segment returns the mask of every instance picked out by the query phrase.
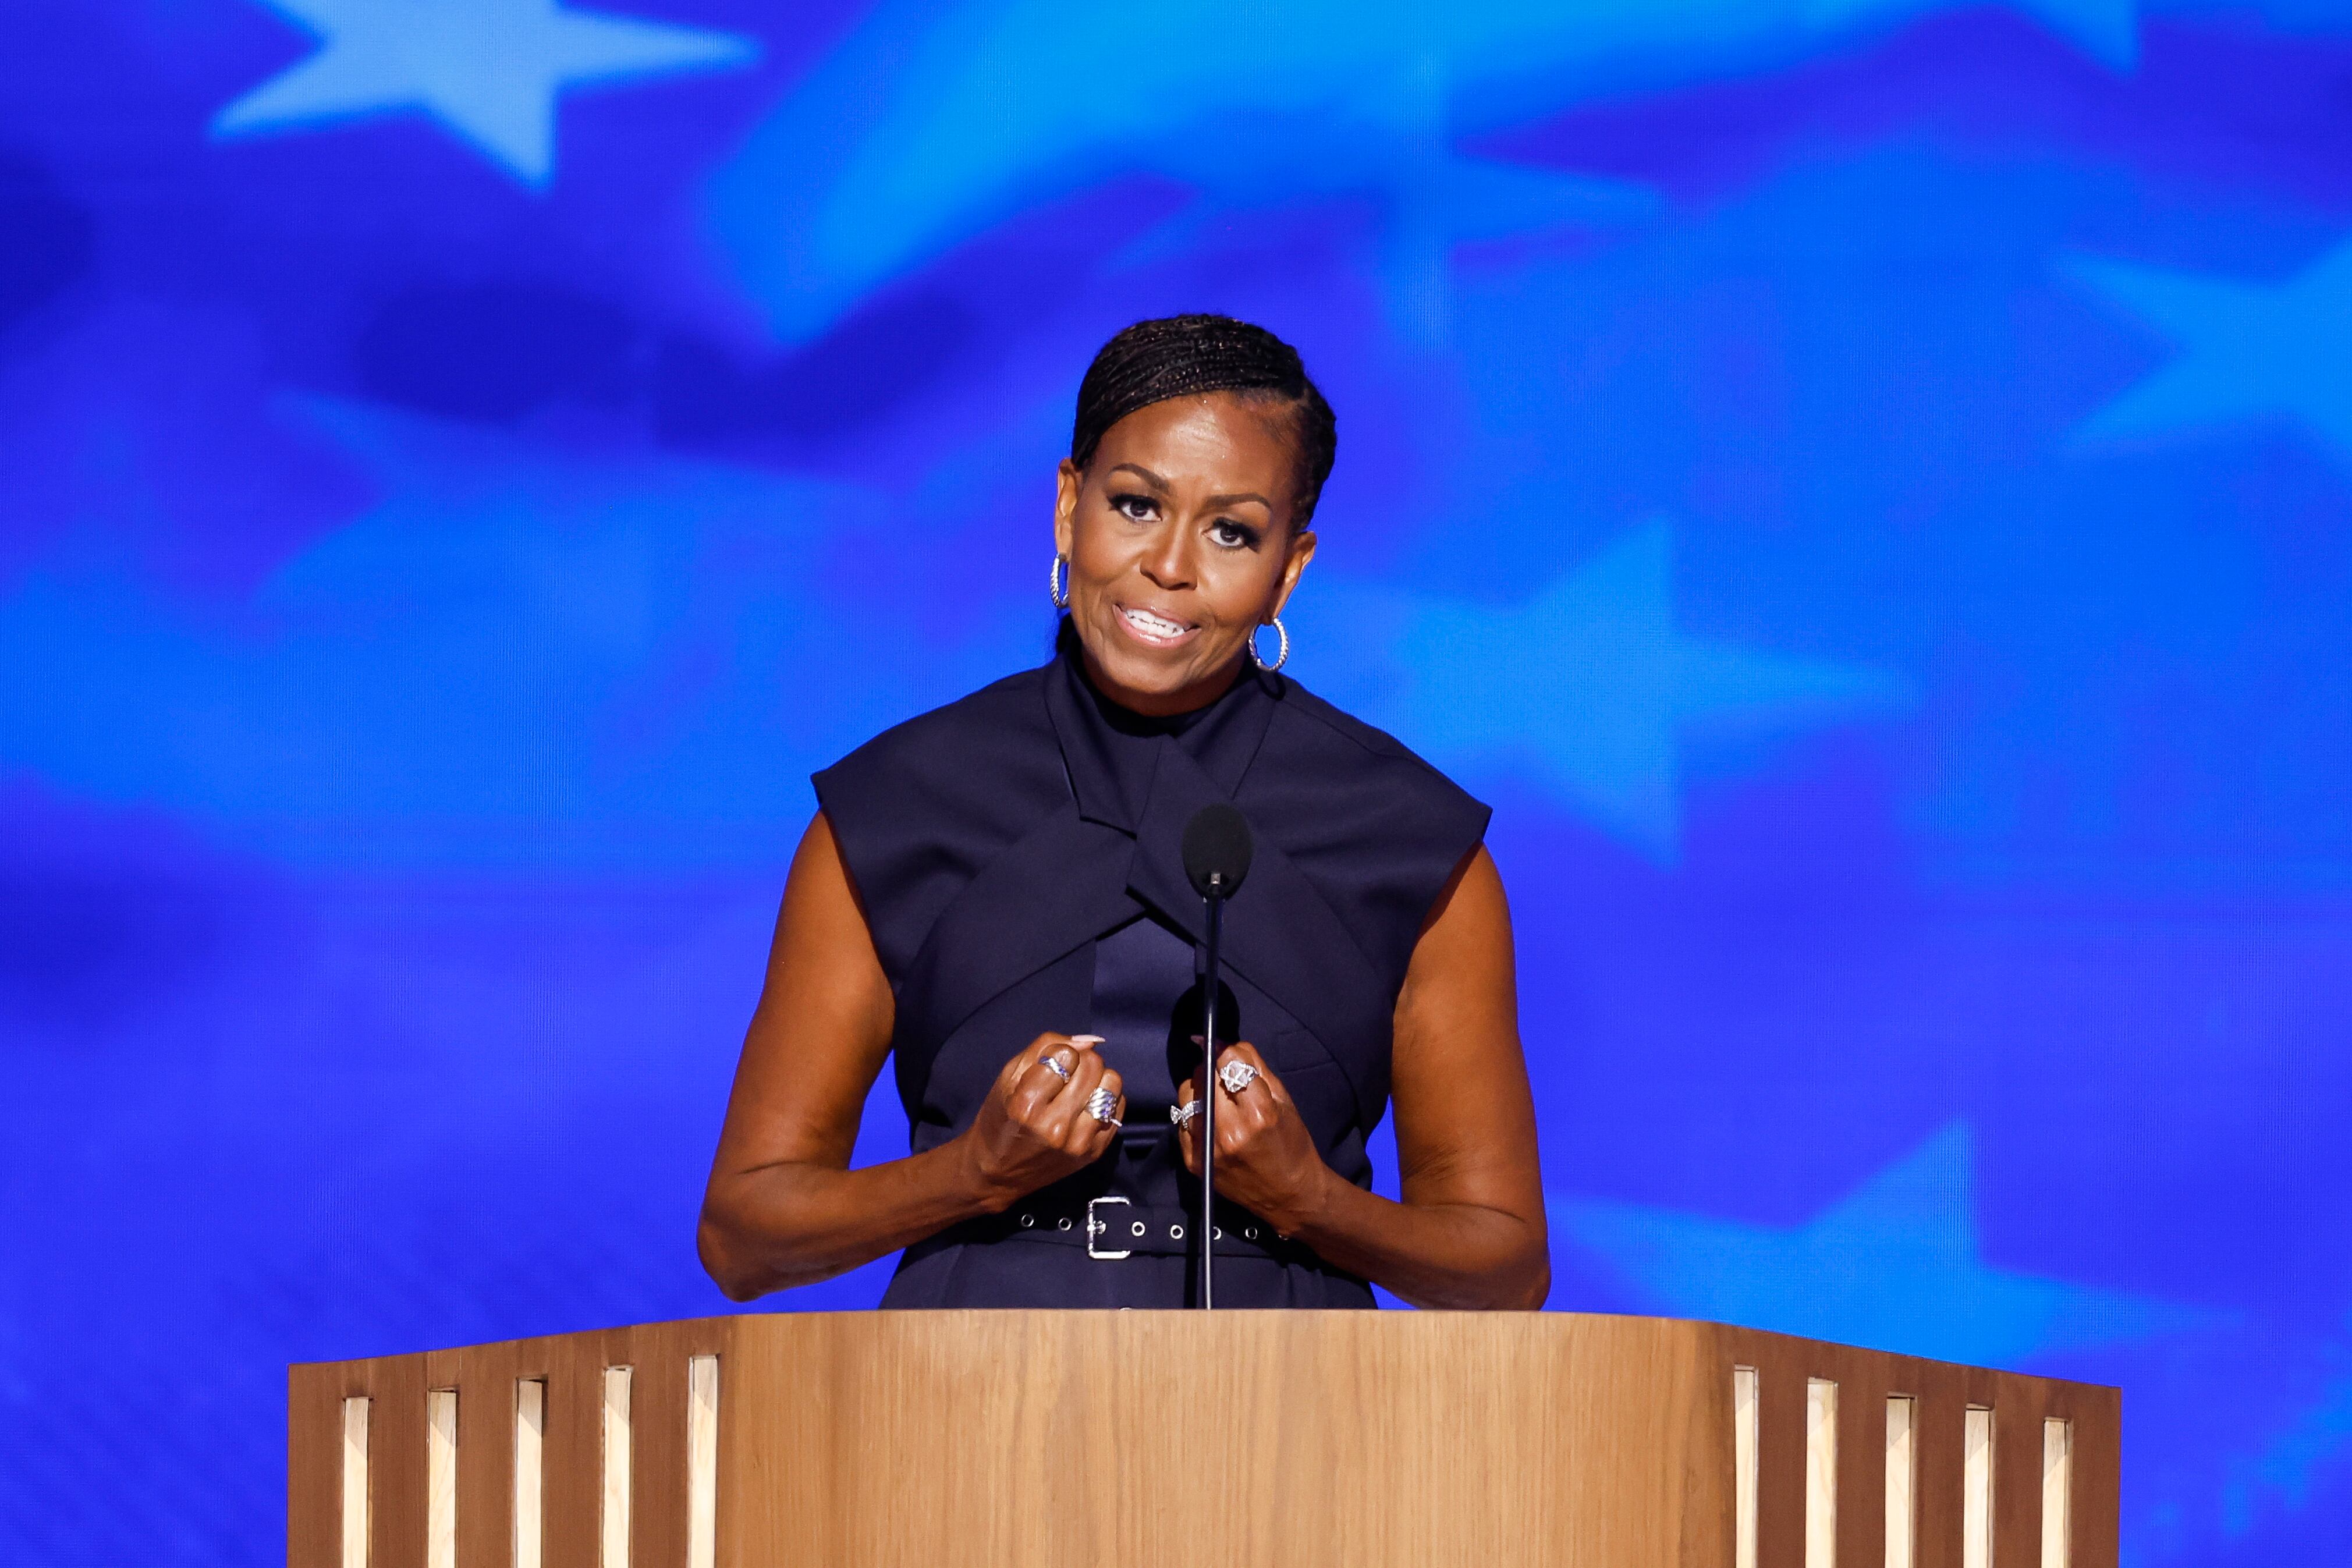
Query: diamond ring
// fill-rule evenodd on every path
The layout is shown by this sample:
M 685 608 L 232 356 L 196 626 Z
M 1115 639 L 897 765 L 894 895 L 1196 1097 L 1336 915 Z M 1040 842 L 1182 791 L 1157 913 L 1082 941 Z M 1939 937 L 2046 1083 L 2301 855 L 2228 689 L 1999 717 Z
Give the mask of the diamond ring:
M 1073 1068 L 1062 1063 L 1056 1055 L 1049 1052 L 1039 1057 L 1040 1063 L 1054 1072 L 1064 1083 L 1067 1083 L 1073 1078 Z
M 1173 1105 L 1169 1108 L 1169 1121 L 1179 1129 L 1188 1127 L 1198 1117 L 1200 1110 L 1199 1101 L 1194 1100 L 1180 1105 Z
M 1089 1095 L 1087 1104 L 1087 1110 L 1097 1121 L 1114 1127 L 1121 1125 L 1119 1119 L 1114 1114 L 1118 1097 L 1107 1088 L 1098 1087 Z
M 1219 1081 L 1230 1095 L 1238 1096 L 1259 1076 L 1257 1068 L 1243 1060 L 1227 1061 L 1218 1071 Z

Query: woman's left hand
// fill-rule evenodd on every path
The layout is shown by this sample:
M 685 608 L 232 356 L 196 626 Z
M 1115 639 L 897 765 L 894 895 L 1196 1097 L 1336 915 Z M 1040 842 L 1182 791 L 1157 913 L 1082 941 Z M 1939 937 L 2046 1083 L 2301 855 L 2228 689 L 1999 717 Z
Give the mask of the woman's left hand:
M 1321 1189 L 1333 1175 L 1282 1083 L 1251 1045 L 1244 1041 L 1226 1048 L 1220 1057 L 1214 1115 L 1216 1138 L 1215 1164 L 1217 1191 L 1286 1233 L 1297 1230 L 1319 1205 Z M 1197 1116 L 1179 1132 L 1187 1169 L 1198 1174 L 1201 1121 Z M 1221 1074 L 1236 1062 L 1255 1071 L 1237 1095 L 1226 1089 Z M 1193 1103 L 1199 1092 L 1197 1079 L 1188 1079 L 1179 1089 L 1178 1104 Z

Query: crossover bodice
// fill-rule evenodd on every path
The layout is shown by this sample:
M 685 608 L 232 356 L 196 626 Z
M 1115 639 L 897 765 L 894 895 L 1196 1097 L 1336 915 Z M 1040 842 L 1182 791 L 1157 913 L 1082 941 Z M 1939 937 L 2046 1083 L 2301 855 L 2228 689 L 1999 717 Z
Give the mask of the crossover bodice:
M 1088 683 L 1066 628 L 1056 659 L 887 731 L 814 779 L 894 995 L 896 1081 L 918 1152 L 967 1130 L 1006 1059 L 1042 1032 L 1094 1033 L 1128 1087 L 1128 1121 L 1104 1159 L 997 1216 L 955 1227 L 908 1249 L 885 1306 L 1183 1306 L 1189 1298 L 1198 1186 L 1184 1172 L 1166 1110 L 1197 1055 L 1202 907 L 1181 869 L 1181 829 L 1202 805 L 1230 801 L 1251 821 L 1257 847 L 1248 881 L 1226 910 L 1219 1036 L 1235 1026 L 1281 1078 L 1326 1159 L 1345 1180 L 1370 1184 L 1366 1142 L 1387 1106 L 1392 1010 L 1423 921 L 1449 876 L 1483 837 L 1487 810 L 1401 745 L 1280 678 L 1250 668 L 1213 705 L 1171 720 L 1145 719 L 1110 703 Z M 1236 1208 L 1219 1216 L 1218 1303 L 1234 1306 L 1370 1306 L 1370 1289 Z

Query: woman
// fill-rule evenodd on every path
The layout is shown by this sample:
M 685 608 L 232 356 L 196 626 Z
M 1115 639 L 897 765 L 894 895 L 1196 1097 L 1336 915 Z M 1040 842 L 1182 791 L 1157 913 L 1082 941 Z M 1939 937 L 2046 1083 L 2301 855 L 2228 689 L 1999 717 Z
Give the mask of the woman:
M 1201 805 L 1229 800 L 1254 825 L 1257 856 L 1226 917 L 1219 1038 L 1241 1038 L 1214 1063 L 1218 1306 L 1371 1307 L 1370 1281 L 1430 1308 L 1538 1308 L 1550 1279 L 1530 1099 L 1517 1036 L 1511 932 L 1501 881 L 1481 842 L 1488 812 L 1400 745 L 1276 675 L 1290 653 L 1278 616 L 1317 550 L 1308 524 L 1335 454 L 1334 418 L 1292 349 L 1261 329 L 1216 316 L 1139 322 L 1107 343 L 1082 382 L 1071 455 L 1059 468 L 1052 597 L 1065 614 L 1054 661 L 891 730 L 815 777 L 820 809 L 797 851 L 706 1197 L 698 1240 L 706 1268 L 734 1300 L 821 1279 L 904 1247 L 885 1307 L 1179 1307 L 1192 1303 L 1197 1249 L 1201 907 L 1180 867 L 1181 828 Z M 913 1128 L 909 1156 L 855 1171 L 847 1166 L 866 1093 L 889 1055 Z M 1372 1195 L 1366 1141 L 1393 1098 L 1402 1203 Z M 1255 644 L 1262 625 L 1281 639 L 1271 667 Z

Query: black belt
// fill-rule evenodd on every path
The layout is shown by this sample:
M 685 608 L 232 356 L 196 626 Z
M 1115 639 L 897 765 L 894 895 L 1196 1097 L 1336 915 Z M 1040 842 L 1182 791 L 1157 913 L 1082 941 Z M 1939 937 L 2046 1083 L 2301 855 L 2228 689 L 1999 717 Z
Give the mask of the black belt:
M 1135 1255 L 1187 1257 L 1197 1249 L 1198 1210 L 1135 1202 L 1119 1196 L 1101 1196 L 1073 1209 L 1066 1203 L 1024 1204 L 1004 1213 L 957 1224 L 909 1249 L 910 1256 L 924 1255 L 954 1245 L 1017 1241 L 1082 1247 L 1089 1257 L 1108 1262 Z M 1286 1262 L 1309 1261 L 1315 1257 L 1308 1248 L 1278 1236 L 1270 1225 L 1244 1211 L 1221 1212 L 1213 1243 L 1217 1256 L 1256 1256 Z

